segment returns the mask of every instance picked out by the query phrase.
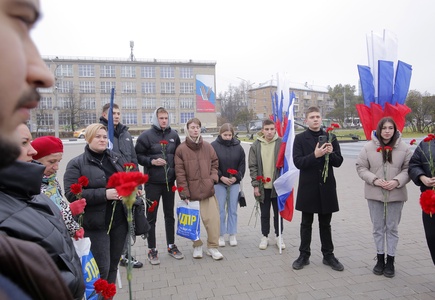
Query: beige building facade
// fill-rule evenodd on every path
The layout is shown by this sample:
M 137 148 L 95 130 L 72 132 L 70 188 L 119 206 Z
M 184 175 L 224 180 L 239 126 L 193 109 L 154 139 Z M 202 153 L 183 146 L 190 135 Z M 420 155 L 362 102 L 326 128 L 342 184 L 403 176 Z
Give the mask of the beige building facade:
M 39 89 L 41 100 L 38 107 L 32 111 L 32 116 L 30 122 L 31 131 L 48 132 L 65 132 L 84 127 L 99 120 L 103 105 L 110 102 L 112 88 L 114 88 L 114 102 L 120 106 L 121 111 L 122 123 L 128 126 L 132 129 L 143 130 L 151 127 L 151 120 L 154 110 L 161 105 L 168 110 L 171 127 L 177 129 L 182 128 L 189 119 L 196 117 L 202 121 L 204 126 L 211 127 L 217 127 L 216 108 L 216 81 L 215 70 L 216 62 L 210 61 L 194 61 L 144 60 L 140 59 L 126 60 L 107 58 L 75 58 L 43 57 L 48 67 L 53 73 L 55 77 L 55 84 L 52 88 Z

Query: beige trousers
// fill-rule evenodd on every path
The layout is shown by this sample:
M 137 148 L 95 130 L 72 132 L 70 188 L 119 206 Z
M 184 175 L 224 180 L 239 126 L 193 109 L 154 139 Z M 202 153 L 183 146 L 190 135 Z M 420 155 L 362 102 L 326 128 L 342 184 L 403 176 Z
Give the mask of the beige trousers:
M 200 201 L 200 216 L 207 233 L 207 248 L 218 248 L 218 243 L 220 231 L 220 218 L 218 201 L 214 195 L 211 197 Z M 198 247 L 204 245 L 201 239 L 198 240 L 193 242 L 193 247 Z

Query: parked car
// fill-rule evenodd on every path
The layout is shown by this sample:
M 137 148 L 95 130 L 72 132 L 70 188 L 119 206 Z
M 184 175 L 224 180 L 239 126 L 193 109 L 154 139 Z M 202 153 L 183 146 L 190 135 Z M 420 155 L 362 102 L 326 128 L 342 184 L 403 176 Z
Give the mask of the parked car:
M 73 136 L 75 138 L 85 138 L 85 129 L 81 129 L 74 131 Z
M 207 132 L 207 128 L 203 126 L 201 128 L 201 133 L 206 133 Z

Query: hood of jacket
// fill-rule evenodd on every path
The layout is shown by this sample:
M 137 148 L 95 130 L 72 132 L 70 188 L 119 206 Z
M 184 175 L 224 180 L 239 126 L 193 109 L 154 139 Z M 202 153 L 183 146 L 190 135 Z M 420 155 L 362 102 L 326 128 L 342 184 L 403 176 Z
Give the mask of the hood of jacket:
M 0 190 L 19 199 L 29 199 L 33 196 L 37 195 L 41 193 L 41 184 L 45 169 L 45 166 L 35 161 L 31 163 L 27 162 L 17 161 L 11 165 L 0 170 Z
M 240 141 L 238 139 L 234 138 L 230 139 L 232 140 L 225 140 L 219 135 L 216 139 L 216 140 L 218 143 L 228 147 L 238 145 L 240 144 Z
M 160 109 L 164 109 L 165 108 L 161 106 L 156 108 L 152 116 L 151 122 L 152 126 L 159 130 L 165 131 L 166 130 L 170 129 L 170 120 L 168 117 L 168 123 L 166 128 L 164 129 L 161 128 L 158 121 L 157 111 Z
M 114 126 L 114 135 L 117 137 L 119 137 L 122 132 L 128 131 L 129 127 L 126 126 L 120 123 L 116 126 Z M 108 130 L 108 120 L 106 120 L 102 115 L 99 120 L 101 125 L 102 123 Z
M 266 140 L 263 133 L 262 132 L 258 132 L 260 133 L 257 133 L 257 138 L 260 142 L 265 143 L 270 143 L 277 140 L 279 138 L 278 133 L 275 133 L 275 134 L 271 141 L 266 141 Z

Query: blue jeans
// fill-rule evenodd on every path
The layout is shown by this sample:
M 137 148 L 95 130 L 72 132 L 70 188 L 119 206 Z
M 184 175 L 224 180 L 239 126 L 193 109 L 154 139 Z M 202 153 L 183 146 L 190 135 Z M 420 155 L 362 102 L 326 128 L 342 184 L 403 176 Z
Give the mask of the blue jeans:
M 238 196 L 240 186 L 239 184 L 235 184 L 228 186 L 222 183 L 219 183 L 214 186 L 215 190 L 215 195 L 217 199 L 219 204 L 220 214 L 220 236 L 222 236 L 226 233 L 232 235 L 237 233 L 237 218 Z M 227 199 L 227 188 L 229 188 L 229 199 Z

